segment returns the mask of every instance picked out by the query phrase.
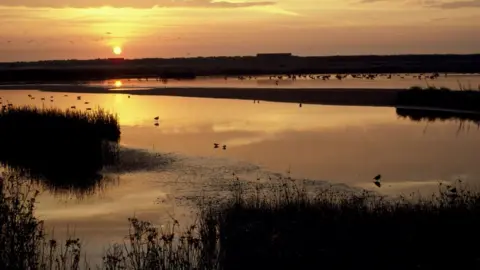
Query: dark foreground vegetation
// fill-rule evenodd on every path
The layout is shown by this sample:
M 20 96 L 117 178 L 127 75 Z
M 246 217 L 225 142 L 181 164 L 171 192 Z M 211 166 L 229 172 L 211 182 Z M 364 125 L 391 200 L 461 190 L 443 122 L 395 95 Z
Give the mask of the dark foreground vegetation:
M 361 194 L 328 189 L 310 193 L 290 179 L 279 179 L 269 184 L 252 188 L 237 181 L 232 181 L 232 197 L 218 202 L 205 202 L 201 205 L 199 221 L 184 232 L 180 232 L 178 221 L 174 220 L 169 228 L 159 228 L 147 222 L 130 219 L 131 229 L 125 243 L 112 246 L 104 254 L 102 269 L 478 269 L 480 263 L 478 242 L 480 238 L 480 193 L 464 190 L 460 181 L 453 186 L 441 185 L 439 194 L 426 198 L 416 197 L 388 199 L 366 192 Z M 33 215 L 35 194 L 27 194 L 18 177 L 4 176 L 0 198 L 0 269 L 53 269 L 78 269 L 85 266 L 79 239 L 70 239 L 64 244 L 46 240 L 41 223 Z
M 118 156 L 118 144 L 120 137 L 120 129 L 117 117 L 101 109 L 85 112 L 75 110 L 43 109 L 25 106 L 21 107 L 11 106 L 4 106 L 0 111 L 0 164 L 15 169 L 58 189 L 73 187 L 87 187 L 96 183 L 102 177 L 96 173 L 106 165 L 114 164 Z
M 51 61 L 8 63 L 0 63 L 0 82 L 16 82 L 73 81 L 96 80 L 119 78 L 134 77 L 146 78 L 150 77 L 191 79 L 197 76 L 225 76 L 248 75 L 287 74 L 349 73 L 430 73 L 434 72 L 465 73 L 480 72 L 480 54 L 468 55 L 397 55 L 375 56 L 317 56 L 303 57 L 278 55 L 274 55 L 234 57 L 202 57 L 163 59 L 135 59 L 131 60 L 113 59 L 79 60 Z

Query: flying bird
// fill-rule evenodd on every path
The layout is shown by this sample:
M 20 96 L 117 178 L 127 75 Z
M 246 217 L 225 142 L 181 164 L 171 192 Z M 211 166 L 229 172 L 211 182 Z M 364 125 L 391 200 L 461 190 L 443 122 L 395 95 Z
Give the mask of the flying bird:
M 214 148 L 219 148 L 219 144 L 218 143 L 214 143 Z
M 225 145 L 223 145 L 223 150 L 226 150 L 227 146 Z
M 159 116 L 158 116 L 153 119 L 158 121 L 159 120 Z

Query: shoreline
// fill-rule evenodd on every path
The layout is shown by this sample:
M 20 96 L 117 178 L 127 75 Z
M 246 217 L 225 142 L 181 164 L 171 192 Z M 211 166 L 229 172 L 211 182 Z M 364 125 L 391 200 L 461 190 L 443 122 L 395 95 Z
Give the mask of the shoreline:
M 166 96 L 173 96 L 203 98 L 237 99 L 242 100 L 255 100 L 277 102 L 328 105 L 363 106 L 394 106 L 397 94 L 405 89 L 333 88 L 226 88 L 180 87 L 154 88 L 138 90 L 113 90 L 103 87 L 79 85 L 57 85 L 35 84 L 28 84 L 24 85 L 6 85 L 0 86 L 0 90 L 34 90 L 46 92 L 82 93 L 101 94 L 116 94 L 139 95 Z
M 390 107 L 399 109 L 420 110 L 468 114 L 480 114 L 479 110 L 426 105 L 422 106 L 415 104 L 402 104 L 398 102 L 398 95 L 412 90 L 397 88 L 286 88 L 258 88 L 236 87 L 168 87 L 162 88 L 156 87 L 145 89 L 126 89 L 118 90 L 111 88 L 97 86 L 62 84 L 26 84 L 22 85 L 0 85 L 0 91 L 19 90 L 31 90 L 45 92 L 76 93 L 81 94 L 112 94 L 154 96 L 170 96 L 200 98 L 228 99 L 245 100 L 256 100 L 261 101 L 318 105 L 351 106 Z

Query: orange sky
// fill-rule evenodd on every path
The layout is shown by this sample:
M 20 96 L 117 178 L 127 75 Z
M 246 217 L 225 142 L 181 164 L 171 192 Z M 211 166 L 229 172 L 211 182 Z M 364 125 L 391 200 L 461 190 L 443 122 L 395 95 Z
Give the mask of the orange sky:
M 75 58 L 82 59 L 112 57 L 112 47 L 121 46 L 125 58 L 202 56 L 221 55 L 250 55 L 260 52 L 291 52 L 298 55 L 431 53 L 477 53 L 480 43 L 480 0 L 282 0 L 274 1 L 252 0 L 248 1 L 172 0 L 19 0 L 1 0 L 0 5 L 0 61 L 14 61 Z

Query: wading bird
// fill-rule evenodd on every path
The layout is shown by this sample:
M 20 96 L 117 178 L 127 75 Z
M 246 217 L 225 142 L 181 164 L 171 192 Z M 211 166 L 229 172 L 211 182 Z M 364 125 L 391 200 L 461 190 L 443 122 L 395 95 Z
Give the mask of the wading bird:
M 380 183 L 381 176 L 380 174 L 378 175 L 373 178 L 375 180 L 373 181 L 374 183 L 377 187 L 381 187 L 381 181 Z

